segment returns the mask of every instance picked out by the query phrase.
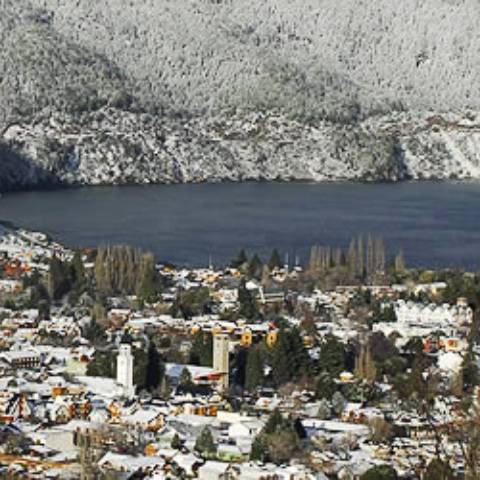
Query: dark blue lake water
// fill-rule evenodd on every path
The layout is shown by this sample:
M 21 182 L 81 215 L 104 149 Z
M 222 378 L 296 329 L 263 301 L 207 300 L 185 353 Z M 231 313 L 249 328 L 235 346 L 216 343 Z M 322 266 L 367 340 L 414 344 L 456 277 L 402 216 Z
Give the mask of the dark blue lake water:
M 266 256 L 274 246 L 293 259 L 297 254 L 302 262 L 307 260 L 310 247 L 314 244 L 346 246 L 352 237 L 361 234 L 375 233 L 383 236 L 391 254 L 403 249 L 409 265 L 480 267 L 480 183 L 427 183 L 353 184 L 258 183 L 120 187 L 98 187 L 12 194 L 0 198 L 0 219 L 10 221 L 18 225 L 47 232 L 60 241 L 73 246 L 92 246 L 122 243 L 135 245 L 153 251 L 159 259 L 189 265 L 206 265 L 211 255 L 214 263 L 221 264 L 231 257 L 242 247 Z

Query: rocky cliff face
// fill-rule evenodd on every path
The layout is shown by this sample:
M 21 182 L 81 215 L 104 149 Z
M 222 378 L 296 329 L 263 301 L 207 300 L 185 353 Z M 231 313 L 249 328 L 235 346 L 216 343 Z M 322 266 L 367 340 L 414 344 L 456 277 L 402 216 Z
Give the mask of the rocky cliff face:
M 326 122 L 306 123 L 271 114 L 234 114 L 229 117 L 194 118 L 184 121 L 144 114 L 131 113 L 111 108 L 103 108 L 95 112 L 83 114 L 79 117 L 45 110 L 35 115 L 31 121 L 10 124 L 3 132 L 3 141 L 16 156 L 23 159 L 28 171 L 24 184 L 58 181 L 69 184 L 107 184 L 263 180 L 309 180 L 314 181 L 337 180 L 390 181 L 418 179 L 480 178 L 480 118 L 438 117 L 413 117 L 405 114 L 373 118 L 355 125 L 343 125 Z M 0 177 L 11 174 L 2 166 Z

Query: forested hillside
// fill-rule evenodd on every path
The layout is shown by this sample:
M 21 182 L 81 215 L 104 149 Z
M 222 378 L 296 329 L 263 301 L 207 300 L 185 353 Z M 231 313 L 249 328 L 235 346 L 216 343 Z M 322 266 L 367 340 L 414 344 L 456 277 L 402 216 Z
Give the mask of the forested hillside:
M 395 172 L 412 170 L 405 160 L 414 155 L 416 165 L 423 161 L 415 152 L 424 149 L 423 141 L 412 151 L 401 138 L 405 124 L 415 131 L 411 124 L 438 115 L 448 116 L 447 123 L 455 127 L 468 118 L 468 142 L 429 137 L 432 151 L 461 164 L 466 176 L 475 176 L 480 164 L 476 112 L 480 111 L 480 2 L 476 0 L 289 0 L 81 0 L 0 0 L 0 129 L 9 147 L 63 177 L 66 163 L 69 167 L 69 182 L 80 178 L 70 171 L 82 165 L 82 150 L 77 148 L 75 162 L 65 162 L 65 152 L 77 147 L 79 142 L 65 139 L 65 130 L 82 136 L 82 128 L 92 129 L 99 113 L 112 108 L 125 129 L 122 111 L 137 127 L 145 123 L 144 115 L 152 115 L 156 132 L 163 127 L 175 132 L 181 119 L 202 122 L 195 130 L 201 130 L 209 120 L 222 123 L 254 114 L 282 116 L 282 123 L 299 122 L 317 127 L 321 132 L 318 146 L 303 151 L 319 164 L 314 169 L 323 169 L 330 159 L 344 164 L 343 150 L 381 143 L 385 156 L 382 163 L 402 163 Z M 138 152 L 137 163 L 146 170 L 179 169 L 174 165 L 157 167 L 166 146 L 157 139 L 149 139 L 151 153 Z M 50 149 L 51 134 L 35 133 L 33 140 L 28 124 L 45 122 L 53 116 L 64 125 L 49 125 L 62 148 Z M 329 128 L 335 125 L 346 134 L 332 140 Z M 199 180 L 175 173 L 168 181 Z M 219 153 L 206 153 L 208 165 L 217 162 Z M 177 151 L 171 153 L 169 162 L 183 162 Z M 360 178 L 376 170 L 359 166 Z M 105 160 L 100 154 L 97 167 L 103 168 Z M 101 142 L 97 138 L 90 147 L 94 149 Z M 238 154 L 228 146 L 228 156 Z M 343 169 L 334 168 L 333 179 Z M 182 132 L 177 132 L 178 142 L 182 143 Z M 272 154 L 262 148 L 258 155 Z M 129 181 L 120 175 L 115 181 Z M 108 181 L 108 172 L 100 182 Z M 320 179 L 307 173 L 306 178 Z

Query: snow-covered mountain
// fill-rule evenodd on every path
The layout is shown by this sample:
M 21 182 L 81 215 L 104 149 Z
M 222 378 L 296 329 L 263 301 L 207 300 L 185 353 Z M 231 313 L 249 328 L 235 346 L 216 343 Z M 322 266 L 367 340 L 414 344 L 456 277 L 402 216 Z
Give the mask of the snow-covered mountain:
M 60 182 L 96 184 L 105 183 L 211 181 L 253 179 L 336 179 L 397 180 L 407 178 L 480 178 L 480 30 L 480 2 L 476 0 L 296 0 L 186 0 L 179 2 L 168 0 L 0 0 L 0 190 Z

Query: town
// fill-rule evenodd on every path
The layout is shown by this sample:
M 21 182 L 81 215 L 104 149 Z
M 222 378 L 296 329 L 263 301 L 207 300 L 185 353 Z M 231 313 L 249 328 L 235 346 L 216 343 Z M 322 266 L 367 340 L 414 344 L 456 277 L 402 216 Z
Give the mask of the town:
M 370 235 L 352 240 L 347 249 L 314 245 L 308 262 L 288 264 L 275 249 L 267 259 L 242 251 L 223 267 L 187 268 L 157 263 L 153 255 L 128 246 L 110 246 L 79 250 L 62 246 L 43 234 L 7 226 L 0 226 L 0 478 L 103 479 L 263 479 L 314 480 L 480 479 L 479 343 L 480 276 L 458 270 L 432 270 L 408 268 L 402 252 L 391 258 L 381 238 Z

